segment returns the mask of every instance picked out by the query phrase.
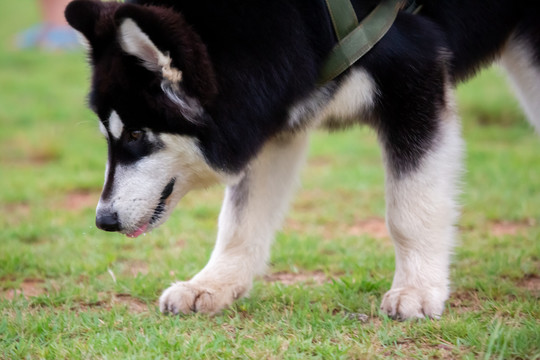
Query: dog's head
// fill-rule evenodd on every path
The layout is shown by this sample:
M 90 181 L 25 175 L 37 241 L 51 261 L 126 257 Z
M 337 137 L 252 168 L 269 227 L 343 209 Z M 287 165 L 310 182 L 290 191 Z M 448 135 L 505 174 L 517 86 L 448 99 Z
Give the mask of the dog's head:
M 66 17 L 71 26 L 80 32 L 87 41 L 92 69 L 92 87 L 89 98 L 90 107 L 99 117 L 101 131 L 107 140 L 109 152 L 102 195 L 97 208 L 96 225 L 103 230 L 121 232 L 133 238 L 163 223 L 178 201 L 191 189 L 206 186 L 218 181 L 226 181 L 230 176 L 208 164 L 199 144 L 208 124 L 205 107 L 212 102 L 218 91 L 213 69 L 206 48 L 197 35 L 186 23 L 180 14 L 168 8 L 86 0 L 75 0 L 66 8 Z

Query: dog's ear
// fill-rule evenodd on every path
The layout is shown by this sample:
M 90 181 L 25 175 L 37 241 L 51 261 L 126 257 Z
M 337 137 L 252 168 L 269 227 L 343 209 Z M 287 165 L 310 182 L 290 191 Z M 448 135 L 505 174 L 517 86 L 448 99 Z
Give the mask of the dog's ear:
M 119 42 L 122 48 L 125 52 L 142 60 L 142 65 L 149 70 L 153 72 L 160 72 L 164 79 L 177 86 L 182 80 L 182 72 L 172 64 L 172 59 L 169 52 L 162 52 L 147 35 L 137 24 L 133 19 L 129 18 L 123 19 L 119 28 Z
M 114 14 L 121 4 L 117 2 L 103 2 L 96 0 L 74 0 L 65 8 L 65 18 L 70 25 L 82 35 L 85 47 L 93 52 L 94 56 L 98 56 L 102 47 L 110 43 L 111 34 L 115 32 Z
M 89 0 L 75 0 L 68 4 L 65 10 L 65 18 L 72 27 L 83 35 L 90 42 L 95 41 L 95 26 L 100 16 L 102 4 L 101 2 Z
M 185 21 L 181 14 L 168 8 L 153 6 L 143 6 L 131 4 L 125 4 L 116 11 L 115 17 L 118 28 L 118 40 L 121 47 L 125 52 L 140 59 L 145 68 L 162 76 L 166 88 L 175 92 L 178 98 L 182 98 L 185 94 L 197 98 L 202 104 L 210 102 L 217 92 L 217 83 L 207 50 L 201 39 Z

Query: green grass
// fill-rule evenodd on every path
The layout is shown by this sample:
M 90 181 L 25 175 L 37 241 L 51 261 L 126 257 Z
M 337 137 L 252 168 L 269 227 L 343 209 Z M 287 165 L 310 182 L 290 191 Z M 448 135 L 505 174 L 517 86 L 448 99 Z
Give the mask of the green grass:
M 135 240 L 98 231 L 94 226 L 94 209 L 102 182 L 106 149 L 93 115 L 84 106 L 89 74 L 83 54 L 49 54 L 36 51 L 17 52 L 10 46 L 11 36 L 37 19 L 30 0 L 0 3 L 0 313 L 0 359 L 31 358 L 255 358 L 517 358 L 540 358 L 540 200 L 539 139 L 526 123 L 497 70 L 487 71 L 458 91 L 467 145 L 467 170 L 463 182 L 461 236 L 452 271 L 454 292 L 440 321 L 393 322 L 380 314 L 378 308 L 383 294 L 390 287 L 393 270 L 393 250 L 390 239 L 366 227 L 365 219 L 379 227 L 384 213 L 383 176 L 380 155 L 373 132 L 364 128 L 336 134 L 317 133 L 313 138 L 309 162 L 303 173 L 303 183 L 284 228 L 275 241 L 270 272 L 293 280 L 291 286 L 277 280 L 277 275 L 257 280 L 250 296 L 213 319 L 202 315 L 170 317 L 160 315 L 155 301 L 172 280 L 189 278 L 205 265 L 212 248 L 222 191 L 219 187 L 186 196 L 169 222 L 152 233 Z M 368 314 L 366 323 L 353 318 L 356 313 Z

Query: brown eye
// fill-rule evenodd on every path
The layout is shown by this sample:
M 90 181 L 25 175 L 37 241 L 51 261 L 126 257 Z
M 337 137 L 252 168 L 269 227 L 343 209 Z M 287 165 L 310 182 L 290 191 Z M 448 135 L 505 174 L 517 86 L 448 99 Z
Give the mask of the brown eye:
M 144 134 L 145 133 L 141 130 L 133 130 L 128 133 L 128 141 L 131 142 L 141 140 Z

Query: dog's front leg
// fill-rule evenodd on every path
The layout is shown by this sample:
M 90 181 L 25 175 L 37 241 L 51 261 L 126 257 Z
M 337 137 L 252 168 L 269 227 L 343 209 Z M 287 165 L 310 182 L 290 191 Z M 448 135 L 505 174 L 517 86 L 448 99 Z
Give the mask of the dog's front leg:
M 264 273 L 269 258 L 270 248 L 275 232 L 281 223 L 297 181 L 297 175 L 304 159 L 308 141 L 308 134 L 298 134 L 295 138 L 277 139 L 267 144 L 259 155 L 249 166 L 243 179 L 237 184 L 227 188 L 219 220 L 219 229 L 216 245 L 209 262 L 202 271 L 189 281 L 175 283 L 164 292 L 160 299 L 160 308 L 162 312 L 175 314 L 197 312 L 214 314 L 229 306 L 237 299 L 247 294 L 251 288 L 254 276 Z
M 458 119 L 449 108 L 441 114 L 439 126 L 435 135 L 436 141 L 430 150 L 425 153 L 417 168 L 405 174 L 398 175 L 391 160 L 387 153 L 387 224 L 394 241 L 396 258 L 396 268 L 392 288 L 384 295 L 381 310 L 393 318 L 401 320 L 426 317 L 437 318 L 441 316 L 450 291 L 449 269 L 455 234 L 455 224 L 458 214 L 455 198 L 457 194 L 457 184 L 461 166 L 461 154 L 462 144 Z

